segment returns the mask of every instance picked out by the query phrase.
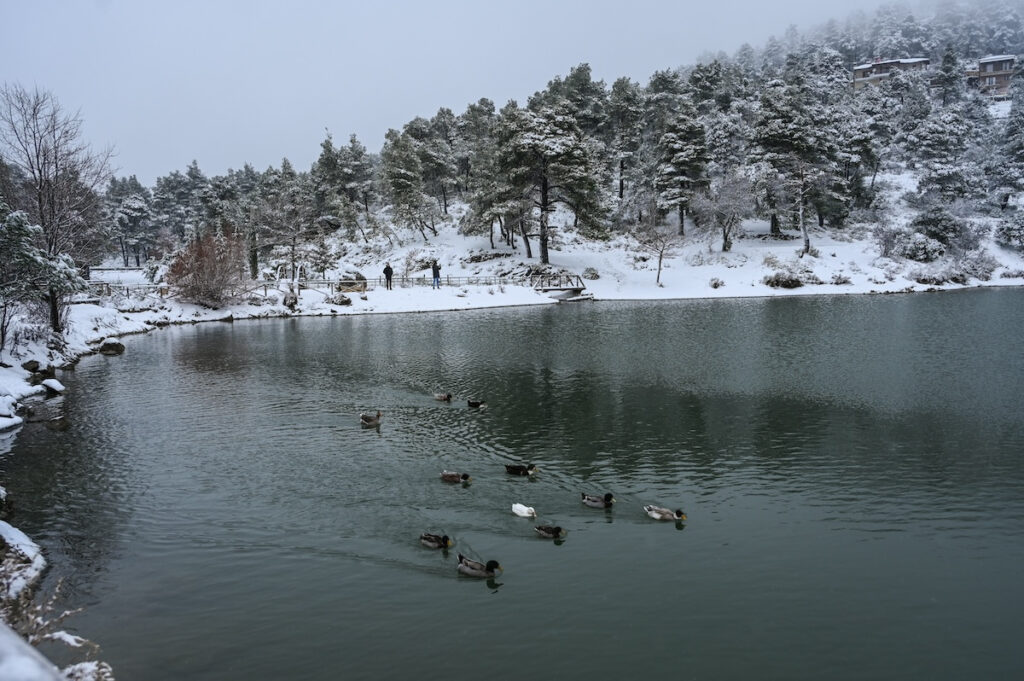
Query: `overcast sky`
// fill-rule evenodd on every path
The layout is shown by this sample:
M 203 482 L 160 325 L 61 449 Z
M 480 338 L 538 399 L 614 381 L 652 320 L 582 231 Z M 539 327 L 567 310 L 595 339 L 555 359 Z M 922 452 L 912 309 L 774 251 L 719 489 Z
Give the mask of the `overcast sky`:
M 595 78 L 610 83 L 624 75 L 644 85 L 654 71 L 694 63 L 701 54 L 720 50 L 731 54 L 746 41 L 756 48 L 794 23 L 802 32 L 831 18 L 844 19 L 854 7 L 848 0 L 723 0 L 708 3 L 686 0 L 516 0 L 500 3 L 477 0 L 245 1 L 133 0 L 0 0 L 0 80 L 50 90 L 66 108 L 81 112 L 86 139 L 96 147 L 114 146 L 117 175 L 135 175 L 146 185 L 195 159 L 208 176 L 250 163 L 260 171 L 286 157 L 301 171 L 311 167 L 327 129 L 340 144 L 354 132 L 371 151 L 379 151 L 387 128 L 398 128 L 415 116 L 431 117 L 442 105 L 460 114 L 468 104 L 486 96 L 499 107 L 512 98 L 524 105 L 527 97 L 579 63 L 590 63 Z M 870 12 L 881 2 L 869 0 L 856 6 Z

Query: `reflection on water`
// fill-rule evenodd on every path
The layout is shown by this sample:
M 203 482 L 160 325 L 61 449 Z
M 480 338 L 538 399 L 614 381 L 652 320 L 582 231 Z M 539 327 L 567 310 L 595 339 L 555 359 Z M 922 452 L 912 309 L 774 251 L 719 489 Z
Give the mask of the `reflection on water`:
M 67 605 L 88 607 L 73 623 L 80 633 L 99 641 L 120 678 L 173 679 L 388 678 L 400 675 L 439 678 L 664 674 L 692 678 L 864 678 L 1008 677 L 1024 663 L 1018 649 L 1024 477 L 1020 461 L 1024 432 L 1019 403 L 1024 361 L 1016 349 L 1024 328 L 1020 290 L 941 295 L 590 305 L 465 313 L 268 321 L 175 328 L 131 339 L 125 356 L 87 358 L 66 378 L 66 433 L 29 425 L 0 464 L 0 481 L 17 501 L 15 523 L 43 544 L 54 567 L 48 580 L 64 577 Z M 458 578 L 457 553 L 505 566 L 496 581 Z M 684 509 L 689 520 L 678 524 L 647 519 L 644 503 Z M 451 552 L 425 550 L 417 539 L 426 530 L 455 538 Z M 618 501 L 608 512 L 580 504 L 580 494 L 611 492 Z M 533 478 L 506 475 L 503 464 L 533 462 L 542 470 Z M 538 524 L 562 526 L 567 538 L 544 541 L 531 529 Z M 380 409 L 385 414 L 380 428 L 362 429 L 357 414 Z M 438 478 L 445 469 L 472 474 L 470 485 L 447 484 Z M 512 515 L 512 502 L 536 507 L 536 520 Z M 487 400 L 488 409 L 468 409 L 467 397 Z M 435 391 L 455 394 L 451 404 L 433 400 Z

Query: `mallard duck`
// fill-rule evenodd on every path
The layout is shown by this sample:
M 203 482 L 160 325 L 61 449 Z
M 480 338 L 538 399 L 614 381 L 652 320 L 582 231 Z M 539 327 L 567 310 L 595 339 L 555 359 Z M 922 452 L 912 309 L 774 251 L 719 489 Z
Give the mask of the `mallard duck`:
M 382 417 L 382 413 L 379 409 L 376 413 L 364 412 L 360 414 L 360 421 L 363 426 L 372 427 L 380 425 L 380 422 Z
M 533 463 L 525 465 L 517 464 L 505 464 L 506 472 L 512 475 L 527 476 L 534 475 L 539 470 Z
M 451 402 L 453 395 L 450 393 L 434 393 L 433 397 L 436 400 L 446 402 Z
M 536 512 L 534 508 L 518 503 L 512 503 L 512 509 L 513 513 L 521 517 L 536 517 Z
M 603 497 L 581 493 L 581 500 L 585 505 L 596 508 L 610 508 L 616 501 L 611 493 L 606 493 Z
M 420 541 L 425 547 L 435 549 L 447 549 L 454 545 L 454 541 L 446 535 L 438 535 L 429 533 L 425 533 L 420 536 Z
M 480 400 L 468 399 L 467 403 L 470 408 L 479 408 L 486 407 L 486 401 Z
M 644 505 L 643 509 L 649 517 L 658 520 L 668 520 L 681 521 L 686 520 L 686 514 L 681 510 L 677 510 L 673 511 L 667 508 L 651 505 Z
M 494 578 L 496 571 L 504 571 L 498 561 L 490 560 L 485 564 L 481 562 L 469 559 L 460 553 L 458 556 L 458 563 L 457 570 L 461 573 L 471 577 L 484 578 Z
M 440 475 L 441 479 L 446 482 L 457 483 L 462 482 L 467 483 L 471 480 L 471 476 L 469 474 L 444 470 Z
M 564 529 L 559 526 L 554 526 L 542 525 L 534 528 L 540 537 L 550 539 L 559 539 L 565 536 L 566 532 Z

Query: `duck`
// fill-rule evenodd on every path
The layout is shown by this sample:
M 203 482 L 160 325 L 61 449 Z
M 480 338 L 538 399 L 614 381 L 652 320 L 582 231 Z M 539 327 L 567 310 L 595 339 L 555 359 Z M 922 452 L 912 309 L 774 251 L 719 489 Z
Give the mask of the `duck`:
M 539 469 L 533 464 L 531 463 L 526 465 L 516 464 L 505 464 L 506 472 L 512 475 L 527 476 L 534 475 Z
M 497 560 L 489 560 L 486 564 L 481 562 L 470 559 L 460 553 L 458 556 L 458 564 L 457 569 L 460 573 L 471 577 L 484 578 L 493 578 L 497 571 L 504 571 Z
M 610 508 L 616 501 L 612 493 L 606 493 L 603 497 L 599 496 L 586 494 L 581 492 L 581 500 L 585 505 L 596 508 Z
M 379 426 L 383 413 L 377 409 L 376 413 L 364 412 L 360 414 L 360 421 L 363 426 L 370 427 Z
M 658 520 L 668 520 L 681 521 L 686 520 L 686 515 L 681 509 L 673 511 L 667 508 L 651 505 L 644 505 L 643 509 L 649 517 Z
M 450 393 L 434 393 L 433 396 L 435 400 L 446 402 L 451 402 L 453 395 Z
M 424 533 L 420 537 L 421 544 L 428 548 L 435 549 L 447 549 L 454 545 L 454 541 L 446 535 L 439 535 L 428 533 Z
M 457 483 L 461 482 L 463 483 L 467 483 L 471 481 L 471 475 L 465 473 L 443 470 L 440 475 L 441 479 L 446 482 Z
M 470 408 L 481 408 L 486 407 L 486 401 L 480 400 L 468 399 L 467 403 Z
M 564 529 L 559 526 L 542 525 L 534 528 L 540 537 L 548 539 L 559 539 L 565 536 L 566 532 Z
M 534 508 L 518 503 L 512 503 L 512 512 L 516 515 L 522 517 L 531 517 L 535 518 L 537 514 Z

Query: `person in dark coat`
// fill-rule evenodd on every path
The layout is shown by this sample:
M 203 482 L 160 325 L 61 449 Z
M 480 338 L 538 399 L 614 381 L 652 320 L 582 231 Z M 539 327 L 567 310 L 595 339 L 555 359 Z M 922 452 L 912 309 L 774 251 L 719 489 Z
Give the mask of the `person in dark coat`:
M 386 289 L 391 291 L 392 287 L 392 282 L 393 270 L 389 263 L 386 263 L 383 273 L 385 277 L 386 283 Z
M 432 288 L 440 288 L 440 270 L 441 268 L 435 259 L 432 264 L 432 273 L 433 281 Z

